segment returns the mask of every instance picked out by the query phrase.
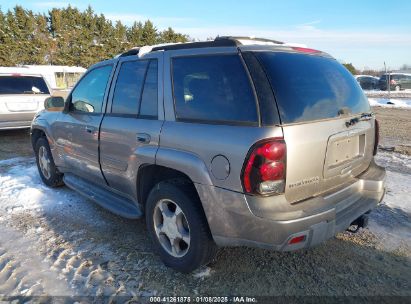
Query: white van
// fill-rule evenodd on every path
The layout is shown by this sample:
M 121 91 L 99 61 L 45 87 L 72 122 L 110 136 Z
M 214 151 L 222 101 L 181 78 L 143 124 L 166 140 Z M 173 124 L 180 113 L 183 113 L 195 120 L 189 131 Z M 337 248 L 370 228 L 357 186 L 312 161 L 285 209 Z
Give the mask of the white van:
M 29 68 L 16 68 L 0 68 L 0 130 L 6 129 L 29 128 L 35 114 L 44 108 L 44 100 L 50 96 L 51 90 L 47 83 L 42 75 L 31 72 Z

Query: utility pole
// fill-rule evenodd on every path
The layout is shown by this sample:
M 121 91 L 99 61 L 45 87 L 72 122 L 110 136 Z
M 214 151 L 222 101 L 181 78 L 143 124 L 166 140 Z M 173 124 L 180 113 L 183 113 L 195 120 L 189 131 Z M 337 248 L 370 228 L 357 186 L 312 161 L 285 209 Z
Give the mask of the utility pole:
M 387 73 L 387 69 L 385 61 L 384 62 L 385 74 L 386 74 L 387 84 L 388 96 L 390 99 L 390 73 Z

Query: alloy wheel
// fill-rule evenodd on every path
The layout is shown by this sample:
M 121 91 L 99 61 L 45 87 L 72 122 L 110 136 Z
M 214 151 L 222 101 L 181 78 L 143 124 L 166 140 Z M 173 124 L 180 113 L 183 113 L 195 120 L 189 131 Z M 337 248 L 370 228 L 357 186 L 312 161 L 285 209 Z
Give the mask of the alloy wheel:
M 39 156 L 38 154 L 39 161 L 39 165 L 42 173 L 45 178 L 48 179 L 51 177 L 50 163 L 50 159 L 48 155 L 47 149 L 43 146 L 42 145 L 39 149 Z
M 190 246 L 190 229 L 185 215 L 181 208 L 173 201 L 169 199 L 163 199 L 158 201 L 154 209 L 153 216 L 154 229 L 158 240 L 162 247 L 166 252 L 174 257 L 180 258 L 187 254 Z

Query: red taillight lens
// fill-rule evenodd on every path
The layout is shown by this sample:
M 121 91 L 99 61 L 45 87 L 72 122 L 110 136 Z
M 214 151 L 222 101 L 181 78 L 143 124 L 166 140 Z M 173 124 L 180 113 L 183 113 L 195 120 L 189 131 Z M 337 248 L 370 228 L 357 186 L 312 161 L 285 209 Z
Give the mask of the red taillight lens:
M 275 139 L 255 144 L 250 150 L 249 155 L 244 165 L 242 179 L 245 192 L 251 194 L 264 194 L 262 195 L 283 193 L 285 184 L 286 150 L 286 145 L 283 139 Z
M 276 180 L 280 180 L 283 178 L 284 170 L 284 164 L 281 162 L 270 162 L 268 163 L 264 163 L 260 168 L 260 172 L 261 178 L 263 181 Z
M 269 160 L 277 160 L 282 159 L 285 153 L 285 145 L 282 145 L 270 143 L 267 143 L 262 146 L 258 152 L 260 154 Z
M 377 153 L 379 142 L 379 123 L 375 118 L 375 138 L 373 154 L 374 155 L 378 154 Z

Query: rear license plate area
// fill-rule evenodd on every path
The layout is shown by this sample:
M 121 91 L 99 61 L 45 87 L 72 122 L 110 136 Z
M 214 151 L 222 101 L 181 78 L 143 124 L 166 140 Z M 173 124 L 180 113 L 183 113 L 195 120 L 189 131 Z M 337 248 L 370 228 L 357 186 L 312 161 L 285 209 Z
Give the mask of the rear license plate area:
M 6 103 L 6 106 L 9 111 L 14 112 L 18 112 L 33 111 L 37 110 L 38 104 L 37 102 L 17 102 L 13 103 Z
M 328 144 L 326 158 L 324 166 L 324 177 L 327 178 L 338 175 L 344 174 L 348 172 L 353 168 L 357 166 L 355 165 L 362 159 L 364 155 L 365 141 L 365 134 L 355 134 L 357 135 L 343 137 L 339 136 L 336 138 L 331 137 Z

